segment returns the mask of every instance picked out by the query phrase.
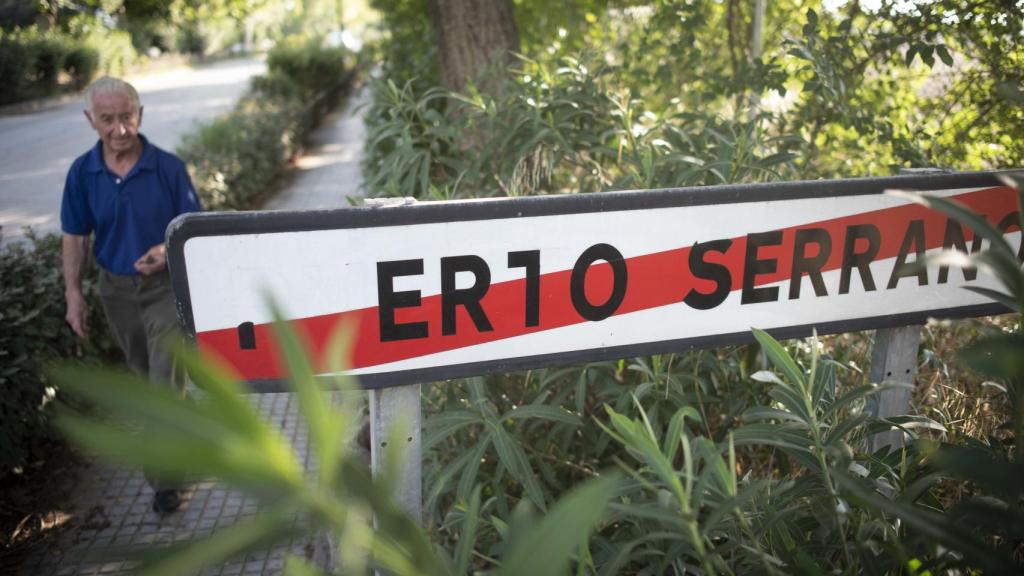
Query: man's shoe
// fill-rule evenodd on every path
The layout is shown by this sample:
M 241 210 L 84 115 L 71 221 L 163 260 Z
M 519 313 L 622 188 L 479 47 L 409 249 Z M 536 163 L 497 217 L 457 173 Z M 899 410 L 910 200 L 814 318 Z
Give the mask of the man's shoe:
M 181 504 L 181 497 L 179 491 L 175 489 L 169 489 L 165 490 L 158 490 L 155 494 L 152 506 L 153 511 L 163 515 L 169 514 L 177 510 Z

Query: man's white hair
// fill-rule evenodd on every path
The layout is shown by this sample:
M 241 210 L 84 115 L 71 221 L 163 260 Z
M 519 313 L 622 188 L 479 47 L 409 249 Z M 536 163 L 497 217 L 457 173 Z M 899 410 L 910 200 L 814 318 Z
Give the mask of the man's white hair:
M 137 91 L 131 84 L 120 79 L 108 76 L 102 76 L 89 85 L 85 93 L 85 98 L 86 108 L 91 114 L 94 113 L 94 99 L 96 95 L 106 93 L 122 93 L 128 95 L 131 99 L 136 111 L 141 110 L 141 102 Z

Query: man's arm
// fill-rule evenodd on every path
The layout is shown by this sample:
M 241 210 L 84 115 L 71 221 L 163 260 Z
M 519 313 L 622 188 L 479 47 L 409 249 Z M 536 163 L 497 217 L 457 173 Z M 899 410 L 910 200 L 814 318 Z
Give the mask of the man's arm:
M 88 308 L 82 290 L 82 281 L 84 277 L 88 260 L 89 236 L 72 235 L 65 233 L 62 238 L 63 274 L 65 282 L 66 314 L 66 320 L 76 334 L 80 337 L 84 338 L 88 336 L 87 318 Z

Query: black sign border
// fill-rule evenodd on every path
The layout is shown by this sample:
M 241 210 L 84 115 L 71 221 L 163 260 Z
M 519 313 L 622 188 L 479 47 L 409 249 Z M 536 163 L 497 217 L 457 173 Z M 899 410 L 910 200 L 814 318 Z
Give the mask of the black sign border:
M 886 177 L 713 186 L 561 195 L 414 203 L 386 208 L 362 207 L 307 211 L 268 211 L 192 213 L 181 215 L 169 224 L 166 234 L 168 265 L 176 298 L 179 323 L 187 338 L 195 340 L 195 328 L 183 247 L 190 238 L 363 228 L 621 211 L 788 200 L 879 195 L 890 189 L 926 191 L 1003 186 L 995 172 L 933 173 Z M 487 374 L 542 368 L 562 364 L 575 364 L 753 342 L 751 331 L 581 350 L 357 376 L 362 389 L 374 389 Z M 1008 313 L 1007 307 L 995 303 L 919 312 L 892 314 L 766 330 L 778 339 L 807 337 L 816 331 L 820 335 L 925 323 L 930 318 L 963 318 Z M 274 379 L 248 382 L 255 392 L 273 392 L 291 389 L 285 380 Z

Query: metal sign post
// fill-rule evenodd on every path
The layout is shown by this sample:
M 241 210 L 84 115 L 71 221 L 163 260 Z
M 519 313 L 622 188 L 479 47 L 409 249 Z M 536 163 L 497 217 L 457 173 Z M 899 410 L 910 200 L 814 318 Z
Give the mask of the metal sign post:
M 904 326 L 876 330 L 872 351 L 871 367 L 869 377 L 871 383 L 896 382 L 907 384 L 907 388 L 895 388 L 886 390 L 867 398 L 865 410 L 875 418 L 887 418 L 907 414 L 910 407 L 912 390 L 917 369 L 917 358 L 921 335 L 922 325 L 909 325 Z M 905 444 L 905 434 L 900 430 L 892 430 L 876 434 L 867 439 L 866 447 L 870 454 L 885 446 L 900 448 Z M 900 175 L 934 175 L 951 173 L 942 169 L 928 168 L 900 169 Z
M 881 383 L 887 381 L 912 385 L 917 371 L 917 357 L 922 325 L 909 326 L 877 330 L 872 350 L 871 369 L 868 375 L 872 383 Z M 905 415 L 910 405 L 912 388 L 909 387 L 890 389 L 869 397 L 866 402 L 865 410 L 877 419 Z M 867 446 L 868 453 L 873 453 L 883 446 L 898 448 L 904 446 L 904 433 L 898 429 L 876 434 L 868 439 Z
M 401 468 L 395 488 L 395 499 L 413 519 L 421 520 L 422 514 L 421 384 L 412 384 L 369 391 L 369 405 L 371 448 L 371 466 L 375 478 L 381 474 L 390 458 L 402 456 Z M 403 432 L 396 436 L 395 431 Z

